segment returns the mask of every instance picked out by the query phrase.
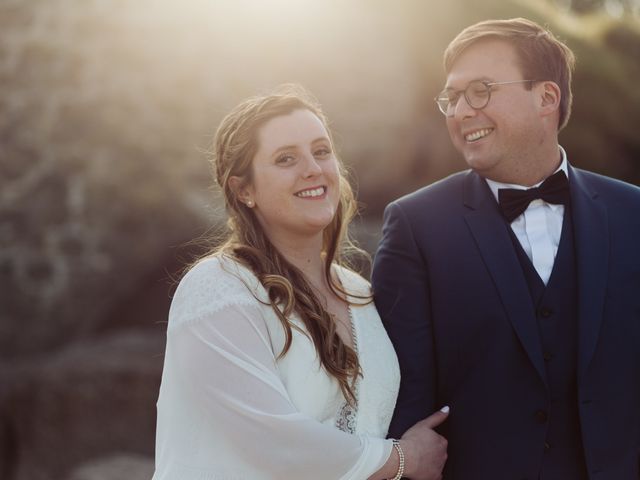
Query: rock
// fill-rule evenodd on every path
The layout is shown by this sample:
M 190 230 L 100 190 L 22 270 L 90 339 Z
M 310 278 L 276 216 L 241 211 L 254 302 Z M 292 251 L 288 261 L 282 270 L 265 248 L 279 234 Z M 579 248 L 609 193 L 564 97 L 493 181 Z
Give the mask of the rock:
M 9 473 L 2 479 L 19 480 L 39 480 L 60 479 L 78 465 L 113 452 L 153 457 L 156 413 L 155 404 L 157 399 L 162 366 L 165 336 L 141 331 L 124 331 L 118 333 L 72 345 L 55 354 L 35 359 L 0 371 L 0 384 L 5 387 L 0 402 L 4 427 L 1 432 L 0 446 L 11 447 L 0 454 L 4 459 L 4 466 L 0 461 L 0 472 Z M 12 458 L 6 459 L 7 452 L 11 453 Z
M 150 480 L 154 471 L 154 460 L 148 457 L 123 454 L 102 458 L 88 462 L 75 469 L 66 480 Z
M 171 253 L 171 246 L 183 244 L 221 219 L 220 203 L 211 192 L 211 175 L 206 152 L 215 128 L 224 114 L 241 99 L 295 78 L 317 94 L 346 141 L 341 143 L 347 163 L 366 162 L 360 183 L 369 189 L 382 169 L 385 184 L 400 177 L 412 144 L 399 134 L 412 124 L 420 79 L 410 75 L 412 60 L 403 35 L 380 36 L 378 32 L 400 29 L 385 11 L 354 6 L 342 8 L 339 23 L 321 43 L 307 27 L 284 33 L 279 22 L 247 23 L 245 7 L 234 2 L 191 2 L 187 8 L 166 1 L 160 7 L 152 0 L 140 0 L 131 4 L 111 0 L 36 2 L 0 2 L 0 156 L 0 355 L 0 359 L 16 359 L 60 348 L 119 321 L 110 316 Z M 270 38 L 270 55 L 263 55 L 252 42 L 230 42 L 229 38 Z M 271 7 L 255 5 L 267 19 L 274 14 Z M 380 109 L 379 100 L 387 97 L 392 88 L 393 100 Z M 327 7 L 318 5 L 316 15 L 328 14 Z M 298 15 L 312 14 L 291 5 Z M 379 69 L 379 58 L 385 58 L 386 69 Z M 351 26 L 359 23 L 361 32 L 355 34 Z M 300 36 L 301 42 L 290 42 L 291 35 Z

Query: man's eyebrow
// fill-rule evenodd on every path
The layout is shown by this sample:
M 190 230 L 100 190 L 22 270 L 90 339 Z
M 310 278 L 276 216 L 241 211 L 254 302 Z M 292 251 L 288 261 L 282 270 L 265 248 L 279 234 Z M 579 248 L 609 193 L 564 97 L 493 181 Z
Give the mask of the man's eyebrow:
M 466 85 L 465 88 L 471 83 L 480 81 L 481 82 L 491 82 L 496 81 L 492 78 L 487 76 L 483 76 L 475 78 L 469 80 Z M 447 85 L 445 85 L 444 90 L 456 90 L 451 87 L 452 86 Z

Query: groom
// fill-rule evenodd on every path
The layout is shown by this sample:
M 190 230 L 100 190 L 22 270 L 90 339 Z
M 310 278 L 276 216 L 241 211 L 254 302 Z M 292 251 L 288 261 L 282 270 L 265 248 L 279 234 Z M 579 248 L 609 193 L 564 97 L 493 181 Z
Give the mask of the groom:
M 640 429 L 640 188 L 572 167 L 569 155 L 558 144 L 558 131 L 566 125 L 571 109 L 571 77 L 574 54 L 548 31 L 525 19 L 485 21 L 468 27 L 453 40 L 445 52 L 446 85 L 435 101 L 446 119 L 451 140 L 471 168 L 392 202 L 386 209 L 383 236 L 374 262 L 373 281 L 375 301 L 398 354 L 403 377 L 390 435 L 398 438 L 408 427 L 443 405 L 451 405 L 450 419 L 438 430 L 449 441 L 448 460 L 442 477 L 446 480 L 639 480 Z

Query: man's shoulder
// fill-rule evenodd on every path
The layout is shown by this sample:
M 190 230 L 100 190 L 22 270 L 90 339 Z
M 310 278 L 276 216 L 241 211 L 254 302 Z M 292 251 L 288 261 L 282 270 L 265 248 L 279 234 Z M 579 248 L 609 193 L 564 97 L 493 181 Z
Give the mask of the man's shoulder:
M 617 179 L 593 172 L 573 167 L 577 178 L 586 186 L 590 194 L 600 197 L 606 200 L 618 202 L 629 202 L 632 204 L 640 204 L 640 187 Z
M 430 205 L 434 205 L 436 200 L 441 201 L 451 198 L 462 198 L 464 185 L 468 176 L 473 174 L 471 170 L 465 170 L 450 175 L 444 178 L 405 195 L 390 203 L 399 205 L 405 208 L 410 208 L 417 207 L 424 208 Z

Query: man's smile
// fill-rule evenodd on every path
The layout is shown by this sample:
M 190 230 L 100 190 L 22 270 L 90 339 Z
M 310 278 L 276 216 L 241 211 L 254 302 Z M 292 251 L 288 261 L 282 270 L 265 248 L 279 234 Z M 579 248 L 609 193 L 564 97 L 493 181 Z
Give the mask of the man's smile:
M 471 132 L 467 133 L 463 135 L 466 142 L 474 142 L 480 139 L 485 137 L 491 133 L 492 133 L 494 129 L 492 128 L 483 128 L 481 129 L 475 130 Z

